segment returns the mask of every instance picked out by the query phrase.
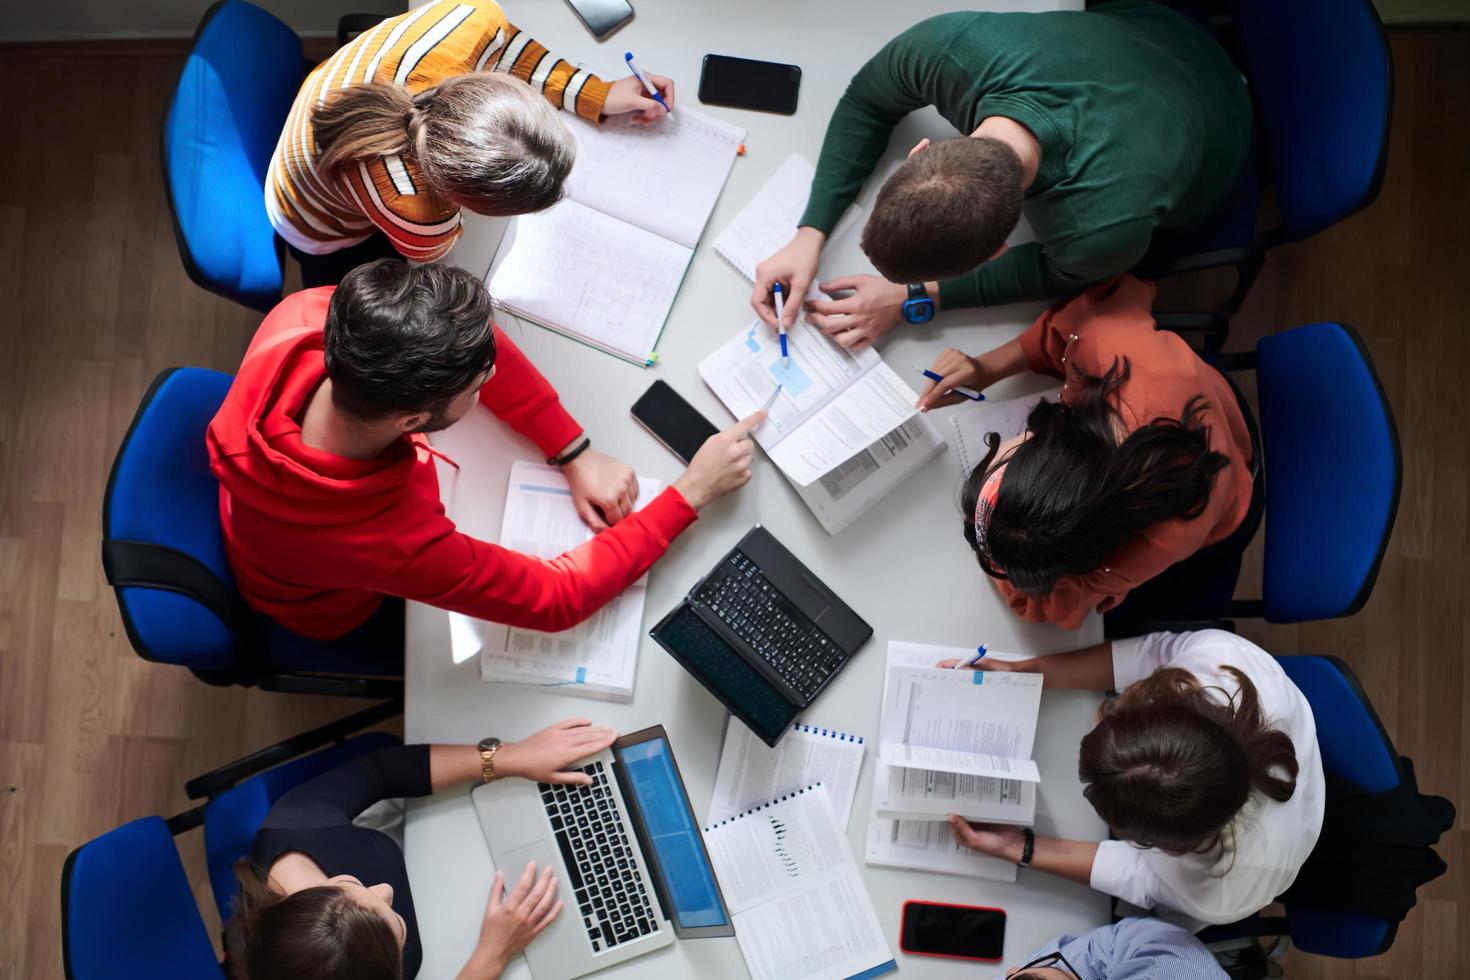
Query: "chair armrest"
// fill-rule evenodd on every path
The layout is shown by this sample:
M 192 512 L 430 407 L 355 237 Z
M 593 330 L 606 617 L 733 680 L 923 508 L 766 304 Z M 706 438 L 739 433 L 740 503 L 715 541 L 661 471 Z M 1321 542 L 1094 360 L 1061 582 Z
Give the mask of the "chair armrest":
M 1251 261 L 1259 255 L 1260 249 L 1252 245 L 1199 253 L 1178 258 L 1170 262 L 1154 273 L 1155 279 L 1230 266 L 1237 266 Z
M 403 711 L 402 699 L 386 701 L 299 735 L 286 739 L 190 780 L 184 787 L 188 799 L 211 799 L 241 781 L 282 763 L 344 739 L 362 729 L 396 716 Z
M 1204 353 L 1215 354 L 1222 350 L 1229 334 L 1229 320 L 1225 315 L 1218 313 L 1159 312 L 1155 314 L 1155 328 L 1182 334 L 1197 334 L 1201 336 Z

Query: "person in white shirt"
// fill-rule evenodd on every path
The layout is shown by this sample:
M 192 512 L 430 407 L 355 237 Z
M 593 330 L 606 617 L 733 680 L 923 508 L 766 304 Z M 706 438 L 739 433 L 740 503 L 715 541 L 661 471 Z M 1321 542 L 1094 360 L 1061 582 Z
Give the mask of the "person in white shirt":
M 969 823 L 952 814 L 950 824 L 959 840 L 981 852 L 1065 876 L 1142 908 L 1172 910 L 1194 927 L 1232 922 L 1263 909 L 1292 884 L 1321 832 L 1325 801 L 1325 782 L 1312 713 L 1306 699 L 1271 656 L 1247 640 L 1222 630 L 1156 634 L 1020 661 L 980 660 L 977 669 L 1040 672 L 1048 687 L 1121 692 L 1116 701 L 1102 705 L 1097 726 L 1083 739 L 1078 766 L 1084 794 L 1118 839 L 1094 843 L 1035 836 L 1029 829 Z

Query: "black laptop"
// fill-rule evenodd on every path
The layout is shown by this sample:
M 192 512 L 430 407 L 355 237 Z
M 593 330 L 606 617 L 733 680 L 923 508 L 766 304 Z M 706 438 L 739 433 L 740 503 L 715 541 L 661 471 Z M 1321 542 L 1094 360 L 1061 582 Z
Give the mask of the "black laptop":
M 696 584 L 679 606 L 654 627 L 649 634 L 762 740 L 773 747 L 802 710 L 811 704 L 844 665 L 872 635 L 873 629 L 761 526 L 757 524 L 713 570 Z

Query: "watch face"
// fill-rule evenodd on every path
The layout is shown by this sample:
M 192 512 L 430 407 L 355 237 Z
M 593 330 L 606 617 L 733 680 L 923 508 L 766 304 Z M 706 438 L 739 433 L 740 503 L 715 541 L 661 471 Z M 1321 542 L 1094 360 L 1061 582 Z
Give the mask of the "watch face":
M 924 323 L 932 319 L 934 315 L 934 306 L 932 300 L 926 297 L 921 299 L 909 299 L 903 305 L 903 318 L 910 323 Z
M 483 752 L 495 747 L 501 744 L 501 740 L 493 737 L 489 737 L 481 740 L 478 744 L 478 749 Z

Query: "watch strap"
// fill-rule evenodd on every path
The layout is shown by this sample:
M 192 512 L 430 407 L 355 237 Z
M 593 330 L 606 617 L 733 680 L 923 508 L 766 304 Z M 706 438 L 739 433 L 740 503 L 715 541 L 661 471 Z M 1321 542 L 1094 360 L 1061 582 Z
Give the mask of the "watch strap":
M 1023 828 L 1024 838 L 1023 852 L 1020 859 L 1017 863 L 1018 867 L 1025 868 L 1030 866 L 1034 855 L 1035 837 L 1034 831 L 1029 828 Z
M 907 287 L 907 295 L 910 300 L 929 299 L 927 291 L 923 283 L 910 283 Z
M 481 774 L 483 783 L 489 783 L 498 778 L 494 764 L 494 759 L 501 746 L 501 742 L 497 741 L 487 748 L 480 748 L 481 762 Z

